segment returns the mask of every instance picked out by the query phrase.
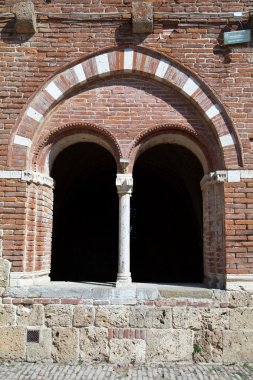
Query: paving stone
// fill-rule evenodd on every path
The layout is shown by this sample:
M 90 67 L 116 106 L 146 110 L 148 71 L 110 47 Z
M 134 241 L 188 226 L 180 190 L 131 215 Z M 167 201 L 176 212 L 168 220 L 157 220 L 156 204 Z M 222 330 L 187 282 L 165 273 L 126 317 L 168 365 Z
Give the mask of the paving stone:
M 231 380 L 235 379 L 252 380 L 253 364 L 247 363 L 227 366 L 215 364 L 207 365 L 196 364 L 192 365 L 172 364 L 172 363 L 156 365 L 142 365 L 134 366 L 130 365 L 102 364 L 87 364 L 77 365 L 53 364 L 45 363 L 41 364 L 23 363 L 17 363 L 9 365 L 0 364 L 0 380 L 91 380 L 96 379 L 100 380 L 109 379 L 114 380 L 118 379 L 125 380 L 144 380 L 153 379 L 158 380 L 162 379 L 173 380 Z

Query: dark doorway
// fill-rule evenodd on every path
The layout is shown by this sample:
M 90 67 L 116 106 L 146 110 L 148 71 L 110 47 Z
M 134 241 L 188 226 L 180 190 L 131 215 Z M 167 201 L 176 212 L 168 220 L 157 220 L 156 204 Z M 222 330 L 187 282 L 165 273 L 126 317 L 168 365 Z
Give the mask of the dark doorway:
M 54 163 L 51 175 L 56 181 L 54 204 L 53 231 L 51 279 L 55 281 L 78 281 L 111 282 L 116 280 L 117 270 L 118 222 L 118 197 L 115 183 L 116 175 L 116 162 L 110 153 L 102 147 L 93 143 L 78 143 L 67 148 L 58 155 Z
M 200 186 L 200 181 L 203 176 L 203 169 L 197 158 L 186 148 L 172 144 L 161 144 L 147 150 L 136 161 L 134 169 L 134 186 L 131 207 L 131 269 L 133 281 L 138 282 L 179 283 L 199 283 L 203 281 L 202 229 L 202 196 Z

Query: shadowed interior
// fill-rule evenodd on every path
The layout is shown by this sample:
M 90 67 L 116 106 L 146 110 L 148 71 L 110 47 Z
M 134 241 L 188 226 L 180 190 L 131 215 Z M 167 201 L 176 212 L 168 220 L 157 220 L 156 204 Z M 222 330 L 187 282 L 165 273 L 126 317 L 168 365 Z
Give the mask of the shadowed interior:
M 133 281 L 138 282 L 161 282 L 165 283 L 178 282 L 191 283 L 203 281 L 202 233 L 202 196 L 200 186 L 200 182 L 203 176 L 203 170 L 197 158 L 187 149 L 181 146 L 172 144 L 161 144 L 147 150 L 136 161 L 134 168 L 134 186 L 131 204 L 131 270 Z
M 54 207 L 53 241 L 52 252 L 52 264 L 51 279 L 62 281 L 89 281 L 106 282 L 115 281 L 117 273 L 118 245 L 118 197 L 115 183 L 116 173 L 116 162 L 110 153 L 99 145 L 92 143 L 78 143 L 68 147 L 57 156 L 52 169 L 52 177 L 56 180 Z

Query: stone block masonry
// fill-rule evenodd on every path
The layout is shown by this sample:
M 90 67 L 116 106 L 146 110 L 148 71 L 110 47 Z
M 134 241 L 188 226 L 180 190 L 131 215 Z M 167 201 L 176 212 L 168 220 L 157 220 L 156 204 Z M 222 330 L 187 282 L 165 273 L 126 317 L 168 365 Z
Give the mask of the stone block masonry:
M 252 7 L 248 0 L 227 1 L 185 0 L 152 1 L 102 0 L 0 1 L 0 294 L 0 360 L 59 363 L 102 362 L 127 364 L 162 363 L 169 361 L 230 363 L 248 361 L 253 355 L 253 307 L 252 296 L 253 284 L 253 123 L 252 102 L 253 94 L 252 43 L 223 46 L 223 32 L 252 28 Z M 84 267 L 93 275 L 92 265 L 102 268 L 107 252 L 97 257 L 97 249 L 87 249 L 83 244 L 89 236 L 83 227 L 77 239 L 67 226 L 69 241 L 65 256 L 58 253 L 51 240 L 57 243 L 57 221 L 78 220 L 77 215 L 58 217 L 59 193 L 66 199 L 72 199 L 67 187 L 79 176 L 99 189 L 99 197 L 105 205 L 112 193 L 106 186 L 108 174 L 99 176 L 104 165 L 98 162 L 99 146 L 111 158 L 116 199 L 115 210 L 119 205 L 119 217 L 113 225 L 112 246 L 117 248 L 113 239 L 119 230 L 118 252 L 111 254 L 119 273 L 113 273 L 116 288 L 80 284 L 50 283 L 50 277 L 66 281 L 71 268 L 75 274 Z M 161 178 L 165 207 L 156 218 L 149 213 L 147 225 L 151 226 L 147 242 L 139 245 L 142 256 L 134 255 L 130 243 L 131 220 L 130 213 L 135 195 L 138 162 L 146 153 L 151 155 L 143 164 L 141 178 Z M 191 295 L 183 289 L 162 286 L 144 287 L 133 285 L 136 267 L 144 268 L 147 248 L 154 251 L 154 258 L 143 277 L 151 273 L 158 263 L 186 282 L 196 268 L 194 258 L 199 264 L 196 277 L 212 290 L 203 288 L 191 289 Z M 159 200 L 147 192 L 157 180 L 151 179 L 138 200 L 146 200 L 145 211 Z M 83 151 L 71 153 L 66 165 L 54 171 L 58 159 L 80 142 Z M 196 237 L 180 251 L 172 239 L 177 236 L 189 243 L 192 230 Z M 150 173 L 155 161 L 153 148 L 159 150 L 160 164 Z M 109 224 L 101 215 L 94 215 L 96 221 L 103 220 L 101 234 Z M 159 227 L 162 214 L 168 205 L 174 208 L 174 215 L 169 210 Z M 166 242 L 161 250 L 157 250 L 161 230 Z M 62 272 L 53 267 L 59 256 Z M 102 241 L 95 227 L 93 241 Z M 91 252 L 92 261 L 79 263 Z M 94 158 L 87 147 L 96 146 Z M 109 233 L 105 232 L 105 242 L 110 241 Z M 89 220 L 84 211 L 81 220 Z M 170 276 L 162 282 L 172 283 Z M 100 184 L 89 178 L 102 179 Z M 58 191 L 57 186 L 61 182 L 63 187 Z M 80 196 L 80 204 L 86 200 Z
M 0 360 L 7 361 L 49 362 L 76 364 L 81 362 L 88 363 L 113 363 L 125 365 L 133 364 L 179 362 L 183 363 L 204 362 L 225 364 L 250 361 L 253 354 L 252 338 L 253 334 L 253 297 L 250 293 L 239 291 L 225 291 L 204 289 L 198 293 L 192 289 L 167 287 L 166 291 L 153 288 L 132 288 L 132 300 L 126 297 L 126 290 L 113 288 L 90 288 L 85 285 L 65 285 L 61 287 L 53 284 L 43 288 L 40 299 L 34 296 L 41 290 L 39 286 L 23 288 L 10 288 L 5 291 L 0 308 Z M 38 334 L 37 339 L 30 341 L 27 335 L 32 332 Z M 99 294 L 99 299 L 90 297 L 93 289 Z M 120 306 L 115 300 L 115 292 L 122 302 Z M 87 292 L 85 297 L 83 292 L 84 286 Z

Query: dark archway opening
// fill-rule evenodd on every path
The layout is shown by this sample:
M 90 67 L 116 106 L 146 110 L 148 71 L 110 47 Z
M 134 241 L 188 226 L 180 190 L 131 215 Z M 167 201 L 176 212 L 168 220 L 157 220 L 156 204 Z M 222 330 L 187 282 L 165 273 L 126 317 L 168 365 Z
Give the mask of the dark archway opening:
M 99 145 L 92 143 L 78 143 L 68 147 L 58 155 L 54 163 L 51 174 L 56 183 L 55 190 L 54 205 L 53 228 L 51 279 L 55 281 L 77 281 L 110 282 L 115 281 L 117 273 L 118 219 L 118 197 L 115 183 L 116 173 L 116 162 L 110 153 Z
M 134 169 L 134 188 L 131 206 L 131 269 L 133 281 L 138 282 L 176 283 L 203 283 L 203 272 L 202 233 L 203 229 L 202 220 L 202 196 L 200 186 L 200 181 L 203 176 L 203 170 L 201 164 L 192 152 L 182 146 L 171 144 L 161 144 L 147 150 L 136 161 Z

